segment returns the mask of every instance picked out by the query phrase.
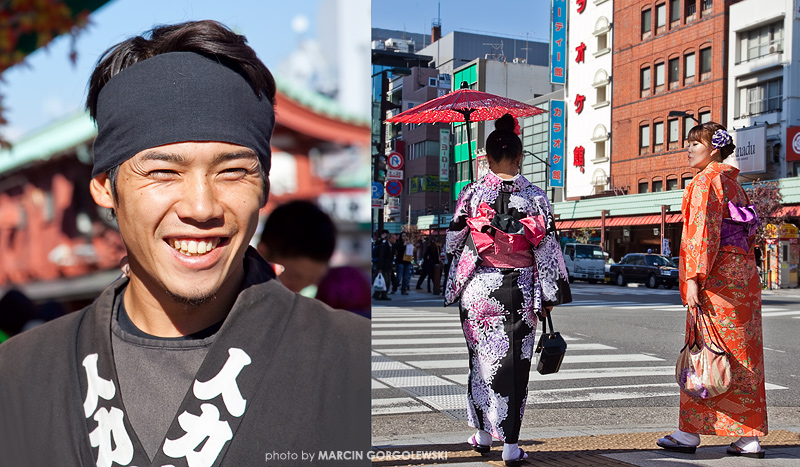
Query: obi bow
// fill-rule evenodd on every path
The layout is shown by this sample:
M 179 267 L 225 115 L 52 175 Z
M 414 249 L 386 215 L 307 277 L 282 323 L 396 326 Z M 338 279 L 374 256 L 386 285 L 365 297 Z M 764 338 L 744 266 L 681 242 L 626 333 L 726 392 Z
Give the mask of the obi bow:
M 753 204 L 742 207 L 738 206 L 733 202 L 729 200 L 728 205 L 731 220 L 737 222 L 744 224 L 747 224 L 748 232 L 748 236 L 752 236 L 755 232 L 760 224 L 760 220 Z
M 527 250 L 538 245 L 546 233 L 546 222 L 544 217 L 540 215 L 516 219 L 512 216 L 507 214 L 498 214 L 485 202 L 478 207 L 478 215 L 467 219 L 467 224 L 470 229 L 472 238 L 479 254 L 485 253 L 496 254 L 507 254 Z

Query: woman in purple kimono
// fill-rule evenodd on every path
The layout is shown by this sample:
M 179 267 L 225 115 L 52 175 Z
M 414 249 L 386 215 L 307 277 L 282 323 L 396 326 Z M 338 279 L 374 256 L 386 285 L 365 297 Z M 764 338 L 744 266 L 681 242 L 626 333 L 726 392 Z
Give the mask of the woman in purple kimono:
M 488 453 L 493 437 L 504 442 L 503 458 L 507 465 L 517 465 L 528 456 L 517 446 L 528 390 L 529 373 L 534 352 L 537 317 L 550 312 L 554 305 L 571 302 L 567 273 L 556 237 L 551 208 L 544 191 L 519 174 L 523 145 L 514 131 L 515 119 L 507 113 L 495 123 L 496 130 L 487 137 L 486 146 L 490 172 L 464 189 L 459 196 L 455 213 L 448 231 L 446 250 L 453 260 L 445 293 L 445 305 L 460 301 L 460 317 L 469 352 L 468 423 L 479 430 L 468 440 L 477 452 Z

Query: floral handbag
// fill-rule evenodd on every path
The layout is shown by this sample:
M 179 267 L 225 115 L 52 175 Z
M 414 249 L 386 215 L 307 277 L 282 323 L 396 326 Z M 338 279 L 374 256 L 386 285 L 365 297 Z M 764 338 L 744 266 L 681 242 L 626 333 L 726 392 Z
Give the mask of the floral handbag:
M 705 399 L 711 398 L 724 393 L 731 387 L 731 370 L 728 354 L 722 345 L 715 342 L 710 329 L 711 325 L 708 318 L 698 306 L 696 312 L 692 312 L 690 320 L 690 330 L 687 336 L 687 340 L 679 355 L 676 367 L 676 380 L 682 391 L 690 396 Z

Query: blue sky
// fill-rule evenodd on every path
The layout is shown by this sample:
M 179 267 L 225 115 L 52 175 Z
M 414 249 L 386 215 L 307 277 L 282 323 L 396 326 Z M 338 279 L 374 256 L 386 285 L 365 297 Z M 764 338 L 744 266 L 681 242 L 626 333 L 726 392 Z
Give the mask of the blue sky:
M 372 26 L 387 29 L 405 30 L 409 32 L 430 34 L 431 21 L 437 17 L 439 5 L 441 5 L 441 21 L 443 36 L 455 30 L 518 38 L 528 39 L 549 42 L 550 0 L 502 0 L 498 1 L 474 0 L 405 0 L 398 2 L 383 0 L 372 0 Z
M 24 65 L 14 67 L 3 73 L 0 92 L 4 97 L 5 115 L 9 122 L 8 126 L 0 129 L 11 141 L 53 120 L 82 108 L 86 94 L 86 84 L 98 56 L 109 47 L 133 35 L 137 35 L 155 25 L 202 19 L 213 19 L 225 23 L 235 31 L 246 36 L 250 44 L 269 68 L 275 69 L 280 61 L 292 51 L 301 37 L 315 37 L 317 12 L 320 0 L 270 1 L 254 0 L 113 0 L 90 16 L 91 24 L 77 37 L 78 62 L 74 65 L 68 60 L 71 37 L 59 37 L 45 49 L 41 49 L 30 55 Z

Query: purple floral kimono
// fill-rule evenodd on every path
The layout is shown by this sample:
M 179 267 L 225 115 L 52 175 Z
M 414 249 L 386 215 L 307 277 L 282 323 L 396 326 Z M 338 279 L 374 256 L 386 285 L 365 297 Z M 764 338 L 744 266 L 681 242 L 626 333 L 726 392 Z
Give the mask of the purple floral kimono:
M 460 317 L 469 352 L 470 370 L 468 381 L 468 421 L 470 426 L 490 432 L 494 438 L 510 443 L 517 443 L 528 391 L 527 387 L 535 343 L 537 317 L 543 308 L 571 301 L 567 273 L 556 237 L 551 208 L 544 191 L 533 185 L 521 175 L 505 180 L 490 172 L 480 180 L 467 186 L 460 194 L 447 236 L 446 252 L 453 257 L 445 293 L 445 305 L 460 301 Z

